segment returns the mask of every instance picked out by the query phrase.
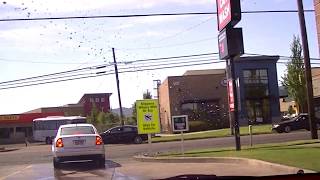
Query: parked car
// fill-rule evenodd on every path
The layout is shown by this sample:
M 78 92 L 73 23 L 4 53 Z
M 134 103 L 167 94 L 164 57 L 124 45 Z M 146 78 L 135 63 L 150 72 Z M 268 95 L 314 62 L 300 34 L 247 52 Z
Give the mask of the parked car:
M 310 130 L 309 123 L 308 114 L 301 114 L 296 117 L 292 118 L 291 119 L 279 122 L 280 123 L 273 124 L 272 129 L 272 131 L 275 131 L 279 133 L 285 132 L 288 133 L 294 130 L 298 130 L 303 129 Z M 319 119 L 316 119 L 317 127 L 319 130 Z
M 138 134 L 138 131 L 136 126 L 126 125 L 122 126 L 120 126 L 114 127 L 100 134 L 105 144 L 120 143 L 131 143 L 140 144 L 144 141 L 148 139 L 147 135 L 145 134 Z
M 52 144 L 53 164 L 54 168 L 59 168 L 61 162 L 73 161 L 84 160 L 94 160 L 99 167 L 105 167 L 105 152 L 104 145 L 103 141 L 101 137 L 94 126 L 90 124 L 69 124 L 67 125 L 61 125 L 58 130 L 57 134 Z

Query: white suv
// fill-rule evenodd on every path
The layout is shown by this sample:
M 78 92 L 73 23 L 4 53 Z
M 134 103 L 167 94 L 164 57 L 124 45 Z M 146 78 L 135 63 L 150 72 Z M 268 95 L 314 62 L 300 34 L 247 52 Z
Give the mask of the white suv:
M 54 168 L 59 168 L 61 162 L 71 161 L 88 160 L 92 160 L 96 162 L 99 167 L 105 167 L 105 152 L 104 145 L 103 141 L 101 137 L 94 126 L 90 124 L 69 124 L 67 125 L 63 125 L 59 127 L 57 134 L 52 144 L 53 162 Z

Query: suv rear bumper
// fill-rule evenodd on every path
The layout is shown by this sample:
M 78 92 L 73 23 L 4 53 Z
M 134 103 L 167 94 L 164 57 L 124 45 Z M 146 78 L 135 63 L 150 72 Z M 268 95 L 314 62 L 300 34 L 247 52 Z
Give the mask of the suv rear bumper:
M 90 155 L 86 155 L 70 156 L 56 157 L 56 160 L 59 162 L 70 161 L 74 161 L 89 160 L 95 160 L 104 159 L 105 157 L 104 155 L 100 154 L 94 154 Z

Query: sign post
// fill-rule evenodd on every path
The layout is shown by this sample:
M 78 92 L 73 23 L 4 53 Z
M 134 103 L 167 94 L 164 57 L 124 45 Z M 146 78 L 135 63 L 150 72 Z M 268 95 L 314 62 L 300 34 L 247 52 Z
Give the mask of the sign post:
M 172 116 L 172 122 L 173 128 L 173 132 L 180 132 L 181 134 L 181 154 L 184 155 L 184 139 L 183 132 L 185 131 L 189 131 L 189 129 L 188 116 L 186 115 L 181 115 L 177 116 Z
M 146 100 L 138 100 L 136 103 L 137 116 L 138 134 L 148 134 L 148 142 L 149 146 L 148 155 L 151 155 L 152 147 L 152 143 L 151 134 L 160 133 L 160 122 L 159 115 L 158 100 L 150 99 Z
M 234 119 L 233 123 L 234 133 L 236 145 L 236 151 L 241 149 L 240 139 L 239 124 L 238 115 L 239 111 L 238 106 L 239 106 L 238 101 L 238 93 L 236 85 L 236 77 L 234 59 L 235 57 L 243 54 L 244 52 L 242 30 L 242 28 L 233 28 L 241 19 L 241 11 L 240 0 L 216 0 L 217 8 L 218 29 L 219 31 L 218 41 L 219 55 L 220 59 L 223 59 L 227 60 L 228 94 L 229 106 L 229 110 L 230 114 L 233 114 Z

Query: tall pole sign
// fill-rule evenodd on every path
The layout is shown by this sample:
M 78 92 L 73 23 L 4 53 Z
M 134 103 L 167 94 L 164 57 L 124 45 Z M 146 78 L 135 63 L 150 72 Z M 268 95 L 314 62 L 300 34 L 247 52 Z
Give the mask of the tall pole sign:
M 216 1 L 217 5 L 218 25 L 218 30 L 220 31 L 224 29 L 227 26 L 232 25 L 230 26 L 235 26 L 241 19 L 241 14 L 240 1 L 238 0 L 218 0 Z
M 242 28 L 233 28 L 241 19 L 241 11 L 240 0 L 216 0 L 217 8 L 217 14 L 218 26 L 219 34 L 218 39 L 219 55 L 220 59 L 224 59 L 227 60 L 227 68 L 230 68 L 227 71 L 229 79 L 228 80 L 228 88 L 229 110 L 230 114 L 233 113 L 234 125 L 233 123 L 236 146 L 236 150 L 241 150 L 240 136 L 238 114 L 238 98 L 236 83 L 235 81 L 236 77 L 234 59 L 234 57 L 242 55 L 244 52 L 242 30 Z

